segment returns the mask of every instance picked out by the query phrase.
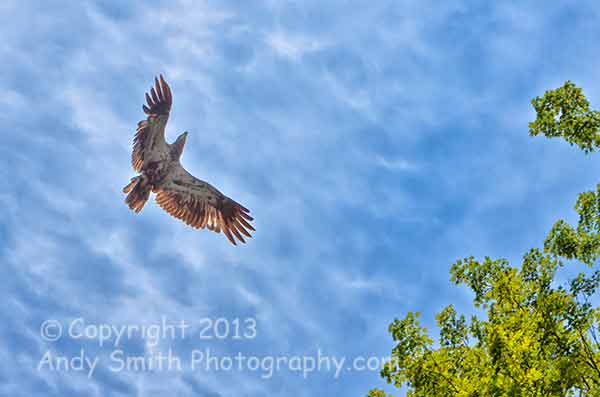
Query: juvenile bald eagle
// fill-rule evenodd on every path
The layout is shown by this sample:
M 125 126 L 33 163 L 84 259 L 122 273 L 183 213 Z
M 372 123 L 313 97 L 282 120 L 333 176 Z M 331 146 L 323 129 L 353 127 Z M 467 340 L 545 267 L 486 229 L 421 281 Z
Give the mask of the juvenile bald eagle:
M 123 190 L 126 195 L 125 203 L 136 213 L 141 211 L 151 192 L 156 194 L 156 203 L 170 214 L 195 228 L 206 228 L 217 233 L 222 231 L 232 244 L 236 245 L 236 239 L 245 244 L 244 236 L 251 237 L 249 230 L 256 230 L 248 223 L 254 219 L 249 214 L 249 210 L 223 194 L 208 183 L 196 178 L 184 169 L 180 163 L 180 158 L 186 141 L 187 131 L 180 135 L 173 144 L 168 144 L 165 140 L 165 127 L 167 123 L 172 103 L 172 94 L 170 88 L 161 74 L 159 79 L 155 78 L 154 87 L 145 96 L 147 106 L 143 104 L 143 111 L 148 115 L 147 119 L 139 122 L 133 141 L 132 166 L 140 175 L 134 177 Z

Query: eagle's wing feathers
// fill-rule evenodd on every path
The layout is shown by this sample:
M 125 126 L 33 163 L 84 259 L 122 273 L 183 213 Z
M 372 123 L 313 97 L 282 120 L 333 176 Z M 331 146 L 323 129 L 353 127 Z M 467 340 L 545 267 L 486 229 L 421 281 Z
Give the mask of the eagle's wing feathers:
M 133 142 L 132 165 L 134 170 L 138 172 L 142 170 L 144 165 L 152 161 L 159 161 L 167 159 L 169 150 L 165 138 L 165 127 L 168 120 L 172 102 L 172 94 L 169 86 L 165 81 L 162 75 L 160 75 L 160 80 L 155 78 L 155 86 L 150 90 L 150 94 L 145 94 L 147 105 L 143 105 L 144 112 L 148 115 L 147 119 L 139 122 Z
M 232 244 L 236 245 L 236 238 L 245 244 L 244 236 L 251 237 L 249 230 L 256 230 L 248 223 L 254 219 L 249 214 L 249 210 L 220 192 L 208 183 L 198 179 L 186 171 L 183 167 L 180 166 L 171 173 L 169 180 L 160 187 L 156 198 L 157 204 L 171 215 L 183 221 L 194 228 L 206 228 L 218 233 L 222 231 Z

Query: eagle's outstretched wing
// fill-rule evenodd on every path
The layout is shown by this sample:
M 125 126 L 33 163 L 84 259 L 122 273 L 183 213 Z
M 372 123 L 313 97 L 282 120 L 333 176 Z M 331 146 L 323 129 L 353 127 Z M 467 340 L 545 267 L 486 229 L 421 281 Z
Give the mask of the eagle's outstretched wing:
M 172 103 L 172 94 L 170 88 L 164 79 L 160 74 L 160 80 L 155 78 L 155 86 L 150 90 L 150 94 L 145 94 L 146 101 L 148 106 L 143 105 L 144 112 L 148 115 L 147 119 L 139 122 L 133 142 L 132 165 L 134 170 L 140 173 L 144 165 L 152 161 L 159 161 L 166 160 L 169 152 L 168 147 L 165 141 L 165 128 L 169 115 Z
M 232 244 L 236 245 L 236 238 L 243 243 L 245 243 L 243 236 L 251 237 L 248 230 L 255 231 L 249 222 L 253 220 L 246 208 L 224 195 L 211 185 L 196 178 L 180 166 L 170 174 L 168 182 L 160 187 L 156 198 L 157 204 L 171 215 L 183 221 L 194 228 L 206 228 L 218 233 L 222 231 Z

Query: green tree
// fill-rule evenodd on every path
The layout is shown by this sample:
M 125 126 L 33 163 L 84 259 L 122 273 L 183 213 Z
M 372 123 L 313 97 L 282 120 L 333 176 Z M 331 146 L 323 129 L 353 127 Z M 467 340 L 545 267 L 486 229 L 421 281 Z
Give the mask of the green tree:
M 439 337 L 436 345 L 419 321 L 419 313 L 409 313 L 401 320 L 395 319 L 388 329 L 395 343 L 390 360 L 380 373 L 383 378 L 397 387 L 408 386 L 408 396 L 422 397 L 443 396 L 600 396 L 600 343 L 598 332 L 600 309 L 592 303 L 600 284 L 600 270 L 594 269 L 600 250 L 600 183 L 595 190 L 579 194 L 575 209 L 579 215 L 578 225 L 572 226 L 561 220 L 554 225 L 545 241 L 543 250 L 532 249 L 524 255 L 520 268 L 512 266 L 506 260 L 486 258 L 480 261 L 470 257 L 456 262 L 451 268 L 451 282 L 468 286 L 474 292 L 474 306 L 486 312 L 486 316 L 465 318 L 450 305 L 436 315 Z M 567 81 L 564 86 L 533 99 L 532 104 L 536 112 L 536 120 L 529 124 L 530 136 L 542 134 L 549 138 L 561 137 L 571 144 L 577 145 L 587 154 L 600 148 L 600 113 L 590 109 L 581 89 Z M 565 259 L 570 267 L 577 261 L 589 266 L 588 272 L 578 274 L 568 285 L 560 286 L 554 281 L 557 270 L 565 265 Z M 375 389 L 369 392 L 368 397 L 387 397 L 383 391 Z

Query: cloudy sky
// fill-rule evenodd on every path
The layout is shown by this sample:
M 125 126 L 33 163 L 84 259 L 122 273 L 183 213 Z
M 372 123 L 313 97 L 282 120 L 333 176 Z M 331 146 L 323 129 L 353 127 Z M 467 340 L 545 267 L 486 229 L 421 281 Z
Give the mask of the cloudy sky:
M 386 327 L 395 318 L 417 309 L 432 329 L 435 313 L 449 303 L 469 312 L 470 292 L 449 283 L 448 269 L 455 260 L 470 255 L 508 258 L 516 263 L 528 248 L 540 245 L 556 218 L 574 219 L 573 205 L 578 192 L 595 187 L 600 163 L 562 142 L 528 137 L 527 123 L 533 119 L 530 99 L 570 79 L 583 88 L 593 105 L 600 107 L 599 7 L 592 1 L 573 2 L 358 1 L 64 1 L 5 0 L 0 3 L 0 93 L 1 119 L 0 251 L 1 265 L 0 394 L 14 396 L 267 396 L 364 395 L 372 387 L 386 388 L 377 371 L 344 369 L 337 375 L 324 369 L 304 375 L 288 366 L 271 374 L 245 367 L 228 370 L 192 368 L 188 354 L 208 349 L 219 359 L 240 353 L 266 362 L 264 357 L 386 357 L 394 346 Z M 123 203 L 121 189 L 134 174 L 130 166 L 130 146 L 145 92 L 158 72 L 164 74 L 175 96 L 166 136 L 171 142 L 184 129 L 190 132 L 182 161 L 187 169 L 251 209 L 257 231 L 248 245 L 232 247 L 222 235 L 192 230 L 162 212 L 151 200 L 139 215 L 132 214 Z M 154 341 L 135 333 L 116 343 L 78 334 L 108 327 L 155 326 L 163 321 L 191 323 L 190 336 Z M 111 354 L 118 350 L 128 357 L 148 357 L 169 350 L 182 358 L 182 370 L 118 370 Z M 235 319 L 256 321 L 254 337 L 198 339 L 206 324 L 221 318 L 233 328 Z M 56 341 L 45 340 L 39 329 L 52 320 L 64 331 Z M 100 360 L 92 374 L 71 359 L 83 354 Z M 70 367 L 51 368 L 52 359 L 69 358 Z

